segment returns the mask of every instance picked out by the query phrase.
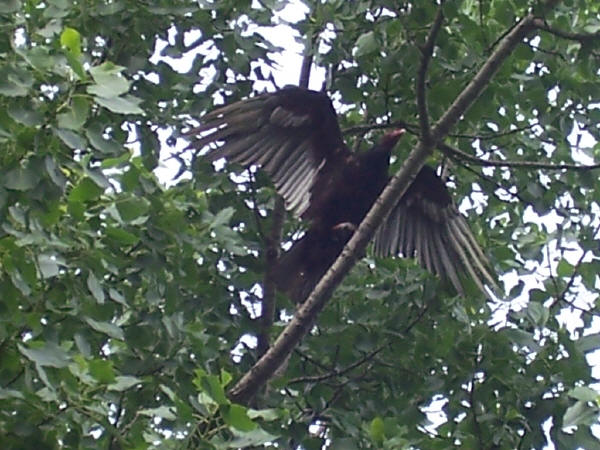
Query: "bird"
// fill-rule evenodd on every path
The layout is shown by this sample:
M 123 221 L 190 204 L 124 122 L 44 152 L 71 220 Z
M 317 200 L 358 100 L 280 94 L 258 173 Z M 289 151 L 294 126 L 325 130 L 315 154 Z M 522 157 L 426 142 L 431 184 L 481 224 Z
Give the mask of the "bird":
M 283 197 L 286 209 L 307 224 L 307 229 L 277 261 L 274 271 L 276 287 L 298 304 L 304 300 L 339 255 L 389 180 L 388 173 L 392 151 L 404 133 L 405 129 L 391 129 L 368 151 L 353 152 L 344 142 L 337 115 L 330 98 L 326 93 L 293 86 L 289 86 L 217 108 L 203 116 L 186 134 L 193 137 L 190 147 L 212 162 L 222 159 L 245 167 L 258 166 L 269 175 L 277 192 Z M 422 267 L 452 284 L 457 293 L 465 296 L 465 281 L 470 278 L 482 292 L 486 293 L 485 286 L 496 286 L 489 262 L 470 229 L 465 217 L 458 211 L 445 184 L 432 167 L 424 165 L 406 192 L 399 198 L 375 234 L 373 246 L 375 254 L 382 257 L 397 256 L 416 258 Z

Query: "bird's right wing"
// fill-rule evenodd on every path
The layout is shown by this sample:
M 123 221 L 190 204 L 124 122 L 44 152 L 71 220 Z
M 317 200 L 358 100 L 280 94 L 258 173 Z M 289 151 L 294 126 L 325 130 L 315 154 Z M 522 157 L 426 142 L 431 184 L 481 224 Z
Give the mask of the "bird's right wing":
M 256 165 L 262 167 L 270 176 L 278 192 L 284 197 L 287 209 L 299 216 L 310 206 L 311 189 L 322 167 L 343 159 L 350 153 L 343 141 L 335 112 L 328 96 L 323 93 L 295 87 L 288 87 L 273 93 L 266 93 L 219 108 L 207 114 L 200 120 L 201 124 L 185 134 L 197 136 L 190 147 L 200 150 L 208 148 L 206 156 L 211 162 L 221 158 L 247 166 Z
M 467 274 L 485 294 L 484 284 L 494 289 L 496 285 L 487 259 L 473 235 L 465 218 L 457 209 L 441 179 L 437 176 L 432 168 L 425 165 L 410 187 L 378 229 L 374 241 L 374 252 L 380 256 L 393 256 L 416 257 L 422 267 L 433 273 L 450 280 L 458 293 L 465 294 L 461 277 Z

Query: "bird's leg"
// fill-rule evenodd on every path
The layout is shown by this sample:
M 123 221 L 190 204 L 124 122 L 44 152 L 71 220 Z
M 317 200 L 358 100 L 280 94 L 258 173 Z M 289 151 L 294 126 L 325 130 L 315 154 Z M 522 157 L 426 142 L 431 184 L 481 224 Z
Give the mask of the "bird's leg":
M 341 222 L 336 225 L 332 228 L 334 239 L 345 242 L 351 237 L 356 230 L 357 226 L 350 222 Z

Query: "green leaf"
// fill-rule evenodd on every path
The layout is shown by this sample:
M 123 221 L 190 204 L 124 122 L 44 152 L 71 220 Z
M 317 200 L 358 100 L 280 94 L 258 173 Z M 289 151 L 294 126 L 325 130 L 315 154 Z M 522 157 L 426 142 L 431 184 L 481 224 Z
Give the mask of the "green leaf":
M 150 207 L 149 203 L 144 199 L 133 199 L 133 198 L 117 202 L 116 206 L 120 216 L 125 222 L 130 222 L 135 220 L 147 213 Z
M 95 81 L 100 84 L 102 84 L 105 82 L 109 82 L 115 78 L 120 77 L 125 68 L 124 66 L 119 66 L 109 61 L 97 66 L 90 67 L 90 73 Z
M 80 80 L 86 80 L 86 76 L 84 68 L 79 57 L 69 52 L 65 52 L 65 56 L 70 67 Z
M 229 426 L 241 431 L 250 431 L 258 427 L 248 416 L 245 407 L 235 404 L 225 404 L 220 406 L 220 412 L 223 419 Z
M 35 187 L 38 183 L 40 179 L 40 174 L 30 167 L 18 167 L 11 170 L 3 176 L 3 185 L 8 189 L 23 191 L 29 190 Z
M 81 179 L 77 185 L 72 189 L 68 196 L 69 202 L 79 202 L 83 203 L 97 199 L 103 192 L 103 189 L 99 187 L 96 183 L 89 178 L 86 177 Z
M 574 266 L 564 259 L 561 259 L 557 267 L 557 272 L 558 276 L 563 277 L 569 277 L 573 274 Z
M 140 238 L 137 236 L 127 231 L 122 228 L 111 227 L 107 227 L 105 230 L 106 235 L 110 238 L 123 245 L 135 245 L 139 242 Z
M 217 213 L 212 219 L 210 223 L 210 228 L 212 229 L 228 224 L 232 217 L 235 212 L 235 208 L 231 207 L 226 207 Z
M 385 438 L 385 431 L 384 422 L 382 418 L 378 416 L 373 419 L 370 424 L 369 429 L 369 433 L 371 438 L 377 445 L 381 445 Z
M 168 420 L 175 420 L 177 417 L 173 411 L 175 409 L 172 407 L 165 406 L 161 406 L 156 408 L 149 408 L 140 410 L 139 413 L 140 414 L 151 417 L 159 417 Z
M 15 13 L 21 9 L 21 1 L 19 0 L 3 0 L 3 1 L 0 5 L 0 14 L 2 15 L 6 15 L 10 14 Z
M 22 400 L 25 400 L 23 393 L 17 390 L 11 389 L 0 388 L 0 399 L 4 400 L 14 398 Z
M 12 119 L 26 126 L 31 127 L 37 127 L 43 124 L 44 120 L 44 114 L 38 110 L 34 108 L 31 103 L 23 104 L 18 103 L 14 103 L 9 105 L 7 112 Z
M 278 436 L 269 433 L 260 428 L 255 429 L 247 432 L 243 432 L 232 429 L 231 431 L 235 437 L 231 441 L 227 443 L 227 448 L 245 448 L 255 446 L 259 446 L 266 443 L 275 441 Z
M 131 388 L 143 383 L 142 379 L 132 376 L 116 376 L 115 381 L 107 387 L 110 390 L 121 392 L 125 391 Z
M 585 401 L 578 401 L 567 409 L 563 417 L 563 429 L 583 424 L 588 425 L 595 424 L 598 416 L 598 409 L 591 407 Z
M 209 375 L 201 369 L 196 369 L 195 372 L 194 385 L 201 391 L 205 393 L 219 405 L 226 405 L 230 403 L 228 399 L 226 398 L 224 390 L 219 377 L 213 375 Z
M 3 95 L 7 97 L 19 97 L 28 95 L 34 81 L 31 72 L 19 66 L 0 66 L 0 95 Z
M 115 98 L 120 96 L 120 95 L 128 92 L 130 87 L 130 82 L 122 76 L 114 76 L 110 77 L 104 77 L 100 78 L 101 83 L 93 84 L 87 87 L 87 93 L 100 97 L 107 98 Z
M 368 31 L 360 36 L 356 41 L 355 46 L 355 52 L 354 54 L 356 58 L 360 58 L 362 56 L 370 54 L 378 50 L 379 46 L 374 31 Z
M 597 402 L 600 397 L 600 394 L 596 390 L 586 386 L 579 386 L 572 389 L 568 392 L 569 396 L 578 400 L 584 401 Z
M 59 114 L 57 117 L 59 128 L 75 130 L 81 129 L 87 120 L 89 105 L 88 101 L 79 96 L 73 98 L 69 109 L 64 113 Z
M 144 114 L 144 111 L 138 106 L 142 100 L 131 95 L 127 95 L 122 97 L 112 97 L 108 98 L 102 97 L 95 97 L 95 101 L 100 105 L 115 113 L 122 114 Z
M 55 255 L 46 254 L 42 254 L 38 256 L 38 266 L 41 273 L 42 278 L 46 279 L 54 277 L 59 274 L 59 266 L 56 259 Z
M 70 148 L 80 150 L 86 148 L 88 142 L 80 135 L 72 131 L 64 129 L 53 129 L 54 133 Z
M 65 350 L 53 343 L 49 342 L 30 341 L 27 348 L 21 344 L 17 344 L 19 351 L 30 360 L 42 367 L 49 367 L 62 368 L 67 366 L 70 362 L 70 358 Z
M 80 33 L 76 30 L 66 26 L 60 36 L 60 42 L 62 46 L 66 47 L 67 51 L 73 55 L 79 57 L 81 53 L 81 37 Z
M 115 140 L 111 138 L 108 138 L 103 135 L 103 131 L 98 124 L 93 124 L 86 129 L 86 134 L 92 146 L 104 154 L 119 155 L 125 150 L 124 147 Z
M 545 326 L 549 318 L 550 313 L 549 309 L 542 304 L 534 301 L 530 301 L 526 309 L 527 314 L 533 324 L 541 327 Z
M 576 347 L 582 352 L 586 352 L 593 351 L 600 349 L 600 333 L 595 333 L 597 334 L 592 334 L 584 336 L 578 339 L 575 343 Z
M 105 294 L 101 284 L 94 274 L 94 273 L 90 271 L 87 280 L 87 284 L 88 288 L 96 300 L 99 304 L 103 304 L 105 300 Z
M 90 375 L 96 379 L 99 382 L 103 384 L 109 384 L 115 382 L 115 372 L 112 361 L 110 361 L 99 359 L 95 359 L 88 362 L 89 370 Z
M 514 328 L 506 328 L 501 331 L 507 338 L 520 347 L 527 347 L 531 351 L 540 351 L 540 346 L 534 339 L 532 334 L 523 330 Z
M 279 410 L 271 408 L 272 409 L 262 409 L 260 410 L 248 409 L 247 412 L 248 417 L 253 420 L 258 418 L 267 421 L 272 421 L 276 420 L 281 417 Z
M 122 329 L 116 325 L 108 322 L 103 322 L 97 321 L 89 317 L 85 317 L 84 319 L 93 329 L 97 331 L 105 334 L 112 338 L 124 341 L 124 334 Z

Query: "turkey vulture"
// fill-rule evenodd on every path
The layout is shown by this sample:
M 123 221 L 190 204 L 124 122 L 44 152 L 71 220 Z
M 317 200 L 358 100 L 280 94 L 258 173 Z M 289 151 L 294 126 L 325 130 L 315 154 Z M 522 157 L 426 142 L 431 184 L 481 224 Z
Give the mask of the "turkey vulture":
M 335 110 L 327 94 L 296 87 L 287 87 L 273 93 L 266 93 L 219 108 L 205 115 L 198 126 L 186 133 L 198 137 L 190 146 L 198 150 L 208 147 L 206 158 L 212 162 L 222 158 L 245 166 L 258 165 L 269 174 L 277 190 L 283 197 L 288 210 L 309 223 L 308 231 L 280 257 L 275 272 L 277 287 L 298 302 L 303 301 L 337 257 L 389 180 L 388 171 L 391 151 L 405 130 L 396 130 L 386 133 L 377 145 L 367 152 L 352 153 L 343 141 Z M 424 166 L 379 228 L 374 241 L 375 253 L 381 256 L 398 255 L 417 258 L 424 268 L 450 281 L 459 293 L 464 293 L 462 276 L 468 275 L 484 293 L 484 284 L 494 285 L 487 261 L 463 217 L 457 210 L 444 184 L 431 167 Z

